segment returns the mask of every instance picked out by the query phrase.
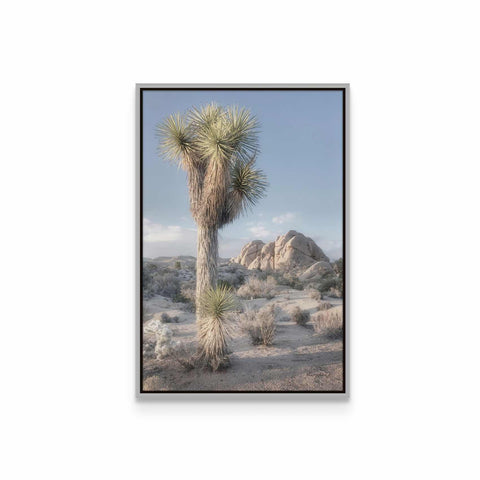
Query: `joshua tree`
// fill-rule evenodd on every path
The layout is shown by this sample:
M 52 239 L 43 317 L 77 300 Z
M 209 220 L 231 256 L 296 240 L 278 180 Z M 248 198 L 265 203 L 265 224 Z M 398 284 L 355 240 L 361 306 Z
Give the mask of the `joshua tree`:
M 187 174 L 191 214 L 198 227 L 197 240 L 197 271 L 196 284 L 197 326 L 200 332 L 209 331 L 201 324 L 208 320 L 203 298 L 219 298 L 211 293 L 217 286 L 218 230 L 255 205 L 264 194 L 267 185 L 265 176 L 262 171 L 255 168 L 255 162 L 258 149 L 257 120 L 247 109 L 234 107 L 223 107 L 213 103 L 200 108 L 193 108 L 183 115 L 173 114 L 157 127 L 160 140 L 160 152 L 169 160 L 178 164 Z M 205 335 L 199 334 L 199 348 L 207 358 Z

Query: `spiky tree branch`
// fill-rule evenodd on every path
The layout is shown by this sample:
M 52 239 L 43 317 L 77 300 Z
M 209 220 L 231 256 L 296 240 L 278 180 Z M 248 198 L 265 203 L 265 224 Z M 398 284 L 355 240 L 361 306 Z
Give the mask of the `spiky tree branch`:
M 246 214 L 251 209 L 252 209 L 263 196 L 268 185 L 266 177 L 262 171 L 255 168 L 255 155 L 247 160 L 238 158 L 230 172 L 230 188 L 222 219 L 222 226 L 228 223 L 232 222 L 242 214 Z
M 174 162 L 187 172 L 191 212 L 197 223 L 218 228 L 233 221 L 240 215 L 247 212 L 264 195 L 267 185 L 266 178 L 262 171 L 255 168 L 256 157 L 258 150 L 258 122 L 247 109 L 235 107 L 224 108 L 213 103 L 200 108 L 192 108 L 186 115 L 173 114 L 158 126 L 158 133 L 161 138 L 160 151 L 166 159 Z

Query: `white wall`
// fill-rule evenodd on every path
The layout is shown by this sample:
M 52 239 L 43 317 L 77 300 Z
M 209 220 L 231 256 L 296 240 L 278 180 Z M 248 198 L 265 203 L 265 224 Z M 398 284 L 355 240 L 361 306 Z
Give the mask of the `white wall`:
M 2 477 L 54 479 L 157 478 L 369 478 L 373 479 L 474 478 L 478 473 L 478 381 L 478 234 L 479 122 L 478 18 L 475 2 L 381 1 L 214 2 L 62 2 L 10 2 L 2 6 L 0 99 L 1 143 L 0 198 L 2 225 L 0 260 L 2 291 L 0 334 Z M 205 401 L 168 398 L 156 403 L 137 403 L 134 398 L 134 82 L 351 82 L 351 400 L 343 403 L 289 397 L 273 402 L 271 398 Z

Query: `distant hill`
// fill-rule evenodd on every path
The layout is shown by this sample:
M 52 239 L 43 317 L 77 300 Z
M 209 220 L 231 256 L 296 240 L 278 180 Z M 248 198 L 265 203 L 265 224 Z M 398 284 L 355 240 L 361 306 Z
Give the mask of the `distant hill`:
M 196 262 L 196 258 L 192 256 L 174 256 L 170 257 L 163 256 L 153 258 L 143 258 L 144 263 L 152 263 L 163 266 L 168 267 L 174 267 L 177 262 L 181 262 L 180 263 L 182 267 L 186 267 L 186 266 L 190 267 L 194 266 Z
M 166 256 L 161 256 L 153 258 L 143 257 L 143 262 L 148 263 L 152 263 L 163 266 L 174 267 L 177 262 L 181 262 L 180 263 L 182 267 L 193 267 L 196 262 L 196 257 L 192 256 L 174 256 L 170 257 Z M 223 263 L 227 263 L 231 260 L 227 258 L 219 258 L 218 261 L 219 265 Z

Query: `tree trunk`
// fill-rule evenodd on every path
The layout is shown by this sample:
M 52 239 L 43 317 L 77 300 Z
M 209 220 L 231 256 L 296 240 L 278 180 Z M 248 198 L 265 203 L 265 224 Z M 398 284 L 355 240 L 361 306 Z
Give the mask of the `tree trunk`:
M 200 320 L 199 308 L 199 300 L 205 291 L 211 287 L 215 288 L 217 283 L 217 271 L 218 249 L 218 227 L 206 227 L 198 226 L 197 241 L 197 252 L 196 291 L 197 317 L 197 324 Z

